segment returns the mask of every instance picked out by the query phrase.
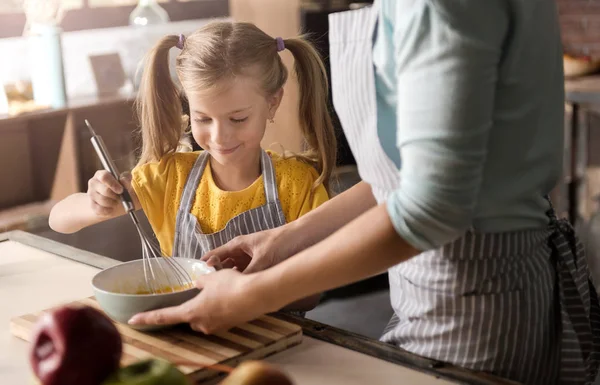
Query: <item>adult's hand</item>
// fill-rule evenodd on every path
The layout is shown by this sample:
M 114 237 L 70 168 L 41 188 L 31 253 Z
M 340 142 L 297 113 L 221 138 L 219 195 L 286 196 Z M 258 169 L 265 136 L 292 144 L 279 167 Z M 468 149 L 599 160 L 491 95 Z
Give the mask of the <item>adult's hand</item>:
M 225 265 L 234 264 L 241 271 L 245 273 L 251 273 L 264 270 L 281 262 L 324 239 L 343 226 L 376 205 L 370 185 L 361 182 L 300 218 L 281 227 L 253 234 L 241 236 L 222 246 L 206 254 L 202 259 L 215 266 L 219 261 Z
M 303 245 L 299 238 L 293 236 L 293 230 L 291 224 L 278 228 L 237 237 L 228 243 L 205 254 L 201 259 L 207 261 L 209 265 L 218 266 L 221 264 L 227 267 L 233 265 L 239 270 L 247 274 L 263 270 L 275 265 L 290 257 L 310 245 Z
M 277 310 L 277 306 L 271 303 L 270 297 L 253 289 L 260 285 L 250 285 L 257 276 L 253 275 L 242 274 L 234 269 L 225 269 L 201 277 L 196 281 L 196 285 L 201 291 L 196 297 L 178 306 L 136 314 L 128 323 L 134 325 L 171 325 L 181 323 L 189 323 L 194 330 L 209 334 L 228 329 L 235 326 L 256 318 L 264 314 Z

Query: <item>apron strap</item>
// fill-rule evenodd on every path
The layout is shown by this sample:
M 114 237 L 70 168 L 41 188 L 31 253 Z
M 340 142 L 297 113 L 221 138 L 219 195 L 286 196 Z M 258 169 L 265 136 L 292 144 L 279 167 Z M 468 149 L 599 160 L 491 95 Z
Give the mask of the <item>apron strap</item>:
M 189 213 L 191 210 L 195 195 L 201 178 L 203 174 L 210 157 L 208 151 L 202 151 L 198 157 L 187 179 L 182 195 L 182 197 L 179 208 L 178 210 L 187 213 Z
M 206 151 L 202 151 L 195 162 L 188 177 L 183 191 L 181 201 L 177 212 L 176 219 L 174 240 L 173 247 L 173 253 L 175 256 L 179 244 L 181 240 L 180 238 L 185 222 L 185 216 L 190 212 L 197 187 L 205 169 L 209 158 L 209 153 Z
M 266 151 L 262 150 L 261 153 L 261 166 L 263 177 L 266 200 L 267 203 L 277 203 L 279 199 L 278 198 L 278 192 L 275 174 L 274 167 L 272 161 L 270 157 Z
M 278 194 L 278 190 L 275 172 L 272 160 L 268 153 L 262 149 L 261 154 L 261 163 L 263 178 L 267 206 L 268 205 L 272 206 L 275 211 L 281 225 L 285 224 L 286 220 L 281 207 Z
M 572 226 L 566 219 L 558 219 L 549 196 L 545 196 L 550 206 L 547 214 L 550 219 L 551 232 L 549 242 L 553 252 L 557 274 L 560 315 L 562 327 L 561 334 L 561 352 L 560 379 L 566 383 L 593 383 L 597 374 L 600 363 L 600 306 L 595 288 L 590 279 L 583 246 L 579 240 Z
M 175 230 L 175 235 L 173 247 L 175 250 L 180 241 L 181 234 L 185 223 L 185 217 L 191 210 L 199 183 L 210 157 L 208 151 L 202 151 L 195 162 L 191 172 L 188 176 L 182 195 L 181 201 L 177 212 Z M 280 209 L 280 204 L 274 168 L 270 156 L 263 150 L 261 150 L 261 166 L 264 184 L 264 190 L 267 204 L 270 204 Z M 285 219 L 282 210 L 278 209 L 277 214 L 279 217 L 280 223 L 285 224 Z
M 182 198 L 180 203 L 179 210 L 188 213 L 191 211 L 196 191 L 199 183 L 210 157 L 208 151 L 202 151 L 198 157 L 188 177 L 182 194 Z M 261 150 L 261 168 L 263 176 L 266 199 L 267 203 L 278 203 L 278 195 L 276 179 L 273 165 L 270 156 L 263 150 Z

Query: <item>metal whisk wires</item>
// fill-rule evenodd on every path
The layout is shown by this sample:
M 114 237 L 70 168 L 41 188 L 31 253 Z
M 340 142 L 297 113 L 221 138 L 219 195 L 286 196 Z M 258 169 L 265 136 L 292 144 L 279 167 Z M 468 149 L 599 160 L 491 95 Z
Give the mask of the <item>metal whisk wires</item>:
M 146 285 L 149 292 L 154 294 L 164 292 L 175 291 L 179 288 L 186 288 L 192 285 L 192 279 L 186 269 L 174 258 L 163 255 L 160 248 L 147 233 L 143 229 L 135 212 L 135 206 L 131 196 L 125 187 L 121 195 L 122 204 L 125 210 L 133 222 L 139 235 L 142 246 L 142 252 L 144 276 Z M 91 141 L 98 156 L 105 170 L 111 173 L 115 179 L 119 180 L 119 174 L 115 165 L 106 148 L 102 139 L 94 130 L 88 120 L 84 120 L 91 134 Z

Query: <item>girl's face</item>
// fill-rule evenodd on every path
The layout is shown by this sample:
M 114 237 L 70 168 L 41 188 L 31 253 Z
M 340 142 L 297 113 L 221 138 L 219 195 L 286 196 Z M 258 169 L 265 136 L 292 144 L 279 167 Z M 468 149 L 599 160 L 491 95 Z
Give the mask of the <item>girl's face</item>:
M 223 165 L 240 166 L 256 158 L 266 127 L 266 122 L 274 116 L 282 97 L 282 89 L 273 96 L 266 97 L 261 92 L 256 81 L 249 77 L 241 76 L 218 86 L 215 91 L 211 92 L 188 93 L 192 134 L 197 143 L 212 156 L 214 160 Z

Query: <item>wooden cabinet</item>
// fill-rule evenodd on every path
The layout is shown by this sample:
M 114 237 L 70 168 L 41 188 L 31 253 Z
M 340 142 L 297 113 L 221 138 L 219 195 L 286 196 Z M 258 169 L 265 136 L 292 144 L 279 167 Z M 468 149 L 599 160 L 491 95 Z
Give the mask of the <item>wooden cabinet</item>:
M 32 216 L 47 214 L 51 205 L 44 202 L 59 200 L 73 193 L 86 190 L 88 180 L 101 166 L 90 142 L 84 120 L 89 118 L 98 133 L 102 136 L 118 167 L 124 172 L 134 166 L 136 143 L 133 137 L 136 128 L 131 99 L 127 97 L 113 97 L 104 99 L 97 98 L 74 101 L 65 109 L 44 111 L 12 117 L 0 117 L 0 228 L 6 230 L 19 222 L 19 218 L 7 218 L 6 211 L 10 209 L 25 220 Z M 16 209 L 19 207 L 30 207 L 31 209 Z

